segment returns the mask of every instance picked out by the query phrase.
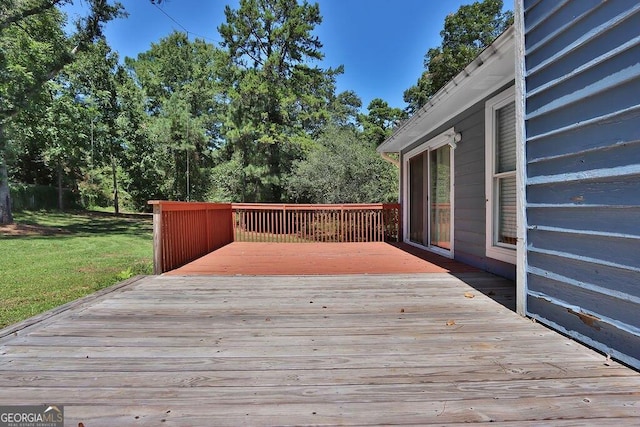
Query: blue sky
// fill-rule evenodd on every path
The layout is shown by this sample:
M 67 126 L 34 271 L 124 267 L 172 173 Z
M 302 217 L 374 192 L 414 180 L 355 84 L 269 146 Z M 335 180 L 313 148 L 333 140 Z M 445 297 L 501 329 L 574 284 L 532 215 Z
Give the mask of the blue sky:
M 345 68 L 344 74 L 338 78 L 338 92 L 354 90 L 362 100 L 364 110 L 373 98 L 383 98 L 390 106 L 404 108 L 403 91 L 415 83 L 424 69 L 423 60 L 427 49 L 441 44 L 440 33 L 446 15 L 457 11 L 461 4 L 470 4 L 474 0 L 317 0 L 324 22 L 314 30 L 323 44 L 324 59 L 319 65 L 325 67 L 336 67 L 342 64 Z M 109 45 L 123 57 L 136 57 L 138 53 L 148 50 L 152 42 L 156 42 L 176 30 L 189 32 L 191 37 L 204 37 L 210 42 L 217 45 L 220 39 L 217 28 L 224 20 L 224 6 L 228 4 L 235 9 L 238 5 L 238 0 L 166 0 L 158 7 L 151 4 L 149 0 L 120 0 L 129 14 L 128 18 L 108 23 L 105 31 Z M 76 0 L 74 6 L 64 8 L 71 17 L 86 10 L 86 3 Z M 505 0 L 505 6 L 512 8 L 511 1 Z

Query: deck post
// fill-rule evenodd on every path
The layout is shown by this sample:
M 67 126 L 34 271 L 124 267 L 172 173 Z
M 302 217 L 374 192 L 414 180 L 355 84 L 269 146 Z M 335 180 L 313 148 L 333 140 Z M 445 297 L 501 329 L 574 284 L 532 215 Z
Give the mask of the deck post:
M 404 235 L 403 234 L 403 226 L 404 228 L 403 219 L 404 217 L 402 211 L 402 205 L 399 205 L 397 212 L 397 222 L 398 226 L 397 237 L 397 242 L 403 242 Z
M 163 258 L 162 249 L 162 244 L 163 240 L 162 231 L 162 203 L 154 203 L 153 206 L 153 270 L 155 275 L 163 274 L 162 256 Z

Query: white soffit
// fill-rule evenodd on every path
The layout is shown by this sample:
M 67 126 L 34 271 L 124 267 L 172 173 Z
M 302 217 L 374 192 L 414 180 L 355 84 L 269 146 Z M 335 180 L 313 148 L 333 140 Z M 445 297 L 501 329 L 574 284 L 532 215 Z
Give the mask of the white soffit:
M 515 78 L 515 56 L 514 29 L 512 25 L 504 32 L 473 61 L 461 72 L 434 95 L 427 104 L 419 110 L 409 119 L 398 127 L 391 136 L 378 147 L 376 151 L 391 153 L 399 152 L 416 142 L 435 130 L 451 118 L 469 108 L 506 84 Z

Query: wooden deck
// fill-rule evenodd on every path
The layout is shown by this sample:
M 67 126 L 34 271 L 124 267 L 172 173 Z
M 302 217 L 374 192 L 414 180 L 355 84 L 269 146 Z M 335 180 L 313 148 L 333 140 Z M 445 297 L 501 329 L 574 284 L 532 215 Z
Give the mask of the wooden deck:
M 501 285 L 494 276 L 476 272 L 414 274 L 310 276 L 154 276 L 137 278 L 0 332 L 0 403 L 5 404 L 63 404 L 68 426 L 188 426 L 337 425 L 453 425 L 459 423 L 506 425 L 614 426 L 637 425 L 640 419 L 640 374 L 512 312 L 468 284 L 489 288 Z
M 193 262 L 164 274 L 177 275 L 328 275 L 353 274 L 395 274 L 461 272 L 478 272 L 479 270 L 459 262 L 401 243 L 370 242 L 362 243 L 277 243 L 251 242 L 233 242 Z

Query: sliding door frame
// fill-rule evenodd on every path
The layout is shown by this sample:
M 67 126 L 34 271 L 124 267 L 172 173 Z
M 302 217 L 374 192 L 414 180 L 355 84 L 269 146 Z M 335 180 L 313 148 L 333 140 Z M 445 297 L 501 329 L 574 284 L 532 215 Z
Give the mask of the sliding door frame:
M 454 163 L 456 143 L 460 141 L 460 134 L 456 133 L 453 127 L 413 149 L 403 155 L 403 172 L 402 176 L 403 184 L 403 221 L 405 225 L 403 233 L 403 242 L 430 251 L 449 258 L 454 258 L 454 216 L 455 174 Z M 446 145 L 450 145 L 450 228 L 449 232 L 450 240 L 450 250 L 431 245 L 431 220 L 432 216 L 431 207 L 431 158 L 432 152 Z M 426 205 L 426 214 L 423 221 L 427 231 L 423 237 L 424 245 L 410 240 L 411 231 L 411 206 L 410 160 L 415 157 L 427 153 L 426 161 L 422 161 L 426 168 L 423 172 L 425 179 L 423 183 L 424 194 L 423 201 Z

